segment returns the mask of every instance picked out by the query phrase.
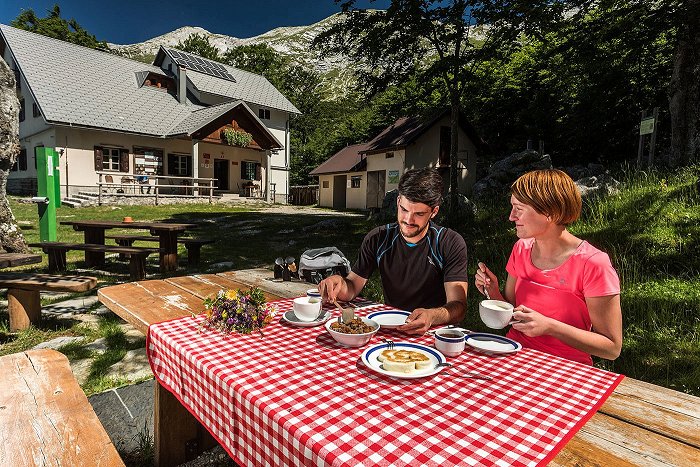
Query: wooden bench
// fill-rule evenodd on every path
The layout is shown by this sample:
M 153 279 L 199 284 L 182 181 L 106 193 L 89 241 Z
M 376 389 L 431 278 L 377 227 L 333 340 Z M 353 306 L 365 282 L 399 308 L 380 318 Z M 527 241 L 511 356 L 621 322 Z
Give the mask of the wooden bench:
M 67 358 L 56 350 L 42 349 L 17 353 L 0 357 L 0 419 L 0 438 L 3 442 L 0 448 L 0 466 L 125 466 L 119 454 L 73 375 Z
M 38 325 L 41 318 L 40 291 L 53 291 L 82 292 L 90 290 L 97 285 L 97 278 L 85 276 L 67 276 L 25 273 L 0 273 L 0 288 L 8 288 L 8 306 L 10 325 L 10 330 L 14 331 L 28 328 L 31 324 Z
M 192 238 L 177 238 L 178 243 L 184 244 L 188 254 L 188 266 L 195 266 L 199 264 L 200 260 L 201 247 L 204 245 L 213 243 L 216 241 L 212 239 Z M 105 238 L 112 239 L 120 246 L 131 247 L 135 241 L 143 241 L 158 242 L 160 237 L 130 234 L 114 234 L 112 235 L 106 235 Z
M 49 270 L 51 273 L 66 270 L 66 252 L 70 250 L 79 250 L 90 252 L 116 253 L 129 255 L 130 263 L 130 276 L 132 280 L 142 280 L 146 278 L 145 266 L 147 256 L 161 251 L 157 248 L 132 247 L 112 246 L 97 244 L 81 244 L 57 242 L 39 242 L 29 244 L 33 247 L 41 247 L 44 252 L 48 254 L 49 264 Z

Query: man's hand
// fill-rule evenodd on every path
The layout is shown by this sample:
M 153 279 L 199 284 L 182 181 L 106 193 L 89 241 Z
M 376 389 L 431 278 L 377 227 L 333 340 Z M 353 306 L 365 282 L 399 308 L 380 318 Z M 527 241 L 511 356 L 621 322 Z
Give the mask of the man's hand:
M 322 297 L 323 301 L 333 303 L 337 301 L 338 297 L 342 290 L 345 282 L 343 278 L 339 275 L 332 275 L 321 281 L 318 285 L 318 289 Z
M 400 326 L 395 329 L 399 330 L 408 334 L 421 335 L 428 331 L 428 330 L 432 325 L 434 320 L 433 309 L 418 308 L 413 311 L 406 320 L 406 324 Z

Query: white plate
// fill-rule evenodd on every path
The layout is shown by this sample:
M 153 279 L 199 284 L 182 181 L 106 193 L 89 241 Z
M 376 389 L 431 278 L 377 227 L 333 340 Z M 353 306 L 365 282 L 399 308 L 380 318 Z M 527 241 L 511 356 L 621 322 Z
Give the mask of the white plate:
M 364 364 L 370 369 L 378 373 L 392 377 L 403 379 L 413 379 L 431 376 L 441 371 L 444 367 L 435 368 L 438 363 L 445 363 L 446 360 L 443 354 L 434 348 L 419 344 L 404 342 L 396 342 L 393 349 L 404 349 L 418 351 L 422 352 L 430 358 L 431 364 L 429 368 L 409 373 L 390 371 L 385 370 L 377 357 L 383 350 L 389 347 L 384 343 L 375 345 L 364 351 L 361 357 Z
M 383 311 L 377 311 L 369 314 L 367 317 L 378 323 L 380 328 L 389 329 L 394 329 L 401 325 L 405 324 L 406 319 L 410 314 L 410 312 L 398 310 L 387 310 Z
M 485 333 L 473 333 L 465 336 L 466 344 L 477 350 L 487 353 L 494 354 L 507 354 L 514 353 L 522 349 L 522 345 L 515 341 L 505 337 L 497 335 Z
M 332 315 L 332 311 L 328 310 L 325 314 L 320 316 L 315 320 L 308 322 L 299 320 L 294 314 L 292 309 L 283 314 L 282 319 L 291 325 L 299 327 L 311 327 L 318 326 L 323 324 L 330 319 Z

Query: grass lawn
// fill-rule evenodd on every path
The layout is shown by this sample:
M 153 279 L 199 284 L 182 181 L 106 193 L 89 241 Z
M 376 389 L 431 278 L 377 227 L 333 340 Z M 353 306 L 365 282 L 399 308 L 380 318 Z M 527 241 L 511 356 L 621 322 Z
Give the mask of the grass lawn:
M 583 218 L 571 227 L 572 232 L 608 253 L 621 278 L 624 327 L 623 354 L 614 362 L 597 360 L 596 365 L 635 378 L 700 396 L 700 195 L 698 191 L 699 167 L 691 167 L 672 173 L 640 172 L 628 170 L 616 176 L 624 182 L 620 192 L 612 196 L 585 201 Z M 232 262 L 231 268 L 271 267 L 276 257 L 291 255 L 298 259 L 304 249 L 335 245 L 354 262 L 363 235 L 376 224 L 362 216 L 323 215 L 298 212 L 274 213 L 263 208 L 201 204 L 177 206 L 58 208 L 58 220 L 100 219 L 121 220 L 126 214 L 137 220 L 164 220 L 201 223 L 197 236 L 213 238 L 218 242 L 202 248 L 202 264 L 196 269 L 180 268 L 176 274 L 190 274 L 205 270 L 215 263 Z M 476 222 L 456 227 L 467 242 L 469 250 L 469 271 L 472 276 L 478 260 L 486 262 L 504 280 L 504 266 L 516 237 L 511 223 L 507 220 L 509 208 L 508 196 L 478 206 Z M 100 370 L 130 348 L 108 321 L 96 331 L 76 326 L 69 328 L 53 328 L 49 320 L 39 330 L 34 329 L 11 335 L 7 333 L 7 316 L 0 313 L 0 355 L 25 349 L 58 335 L 108 336 L 114 349 L 94 371 L 94 377 L 88 391 L 102 390 L 107 383 L 100 380 Z M 38 219 L 35 205 L 20 204 L 13 200 L 11 204 L 17 220 L 28 222 L 23 231 L 29 242 L 38 241 Z M 468 314 L 464 325 L 473 330 L 487 330 L 477 315 L 479 295 L 470 288 Z M 128 281 L 128 266 L 108 259 L 110 275 L 99 276 L 105 282 Z M 82 233 L 60 225 L 58 235 L 59 241 L 82 242 Z M 376 300 L 382 299 L 376 273 L 363 295 Z M 71 252 L 68 256 L 69 267 L 82 269 L 83 252 Z M 154 254 L 147 267 L 148 277 L 159 277 L 157 258 Z M 79 345 L 63 350 L 76 358 L 82 355 Z M 46 261 L 40 265 L 27 266 L 23 269 L 46 270 Z M 180 246 L 181 264 L 186 258 L 184 247 Z

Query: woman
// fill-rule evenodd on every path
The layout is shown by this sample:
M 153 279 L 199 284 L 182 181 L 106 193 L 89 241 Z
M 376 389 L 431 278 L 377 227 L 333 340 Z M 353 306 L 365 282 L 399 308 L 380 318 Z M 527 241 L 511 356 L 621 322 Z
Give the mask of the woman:
M 582 205 L 580 192 L 571 178 L 560 170 L 535 170 L 522 176 L 511 186 L 511 211 L 509 220 L 515 223 L 516 232 L 519 239 L 514 246 L 506 267 L 508 275 L 503 296 L 500 291 L 497 277 L 481 262 L 475 276 L 476 287 L 481 293 L 486 288 L 491 298 L 508 301 L 515 306 L 514 323 L 506 336 L 526 346 L 568 359 L 592 365 L 591 355 L 613 360 L 620 355 L 622 340 L 622 320 L 619 279 L 610 261 L 608 255 L 570 233 L 566 227 L 579 218 Z

